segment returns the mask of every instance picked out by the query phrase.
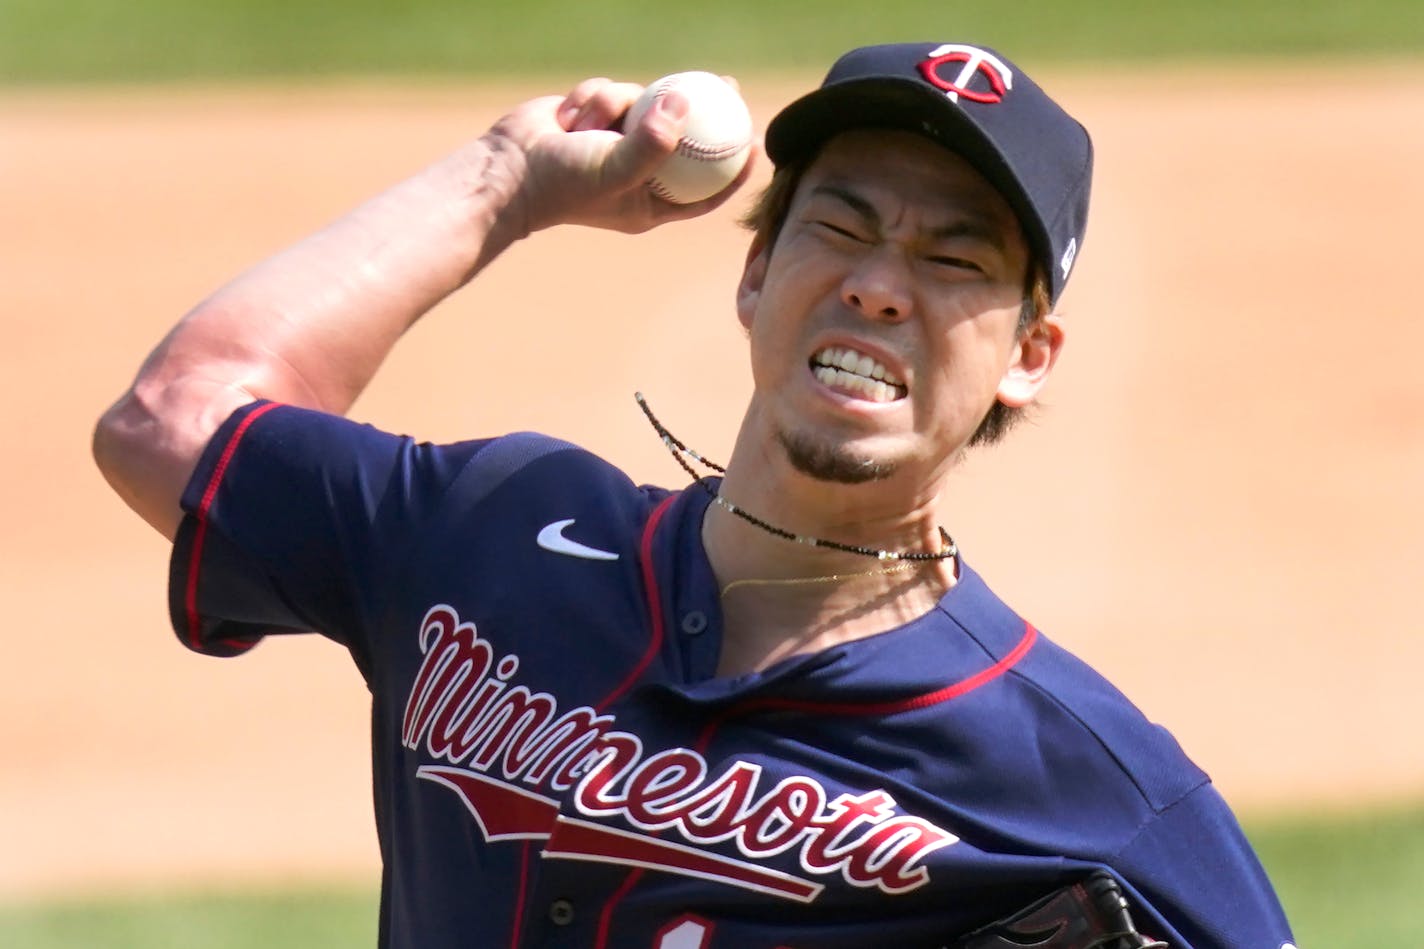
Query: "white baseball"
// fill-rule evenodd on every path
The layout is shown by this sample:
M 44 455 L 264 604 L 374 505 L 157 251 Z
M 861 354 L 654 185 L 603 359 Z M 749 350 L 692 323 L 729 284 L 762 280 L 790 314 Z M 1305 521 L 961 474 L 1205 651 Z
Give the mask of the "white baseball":
M 648 184 L 657 195 L 667 201 L 680 204 L 694 203 L 716 194 L 737 178 L 748 158 L 753 134 L 752 121 L 747 106 L 735 89 L 723 79 L 709 72 L 689 71 L 666 76 L 653 82 L 633 104 L 624 122 L 624 128 L 633 128 L 655 101 L 674 88 L 687 98 L 689 106 L 685 130 L 676 150 L 658 169 Z

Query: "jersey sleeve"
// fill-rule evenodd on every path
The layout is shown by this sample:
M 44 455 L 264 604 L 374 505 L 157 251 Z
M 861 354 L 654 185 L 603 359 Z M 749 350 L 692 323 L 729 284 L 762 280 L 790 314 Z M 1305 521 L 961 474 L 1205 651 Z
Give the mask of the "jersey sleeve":
M 1146 920 L 1139 921 L 1140 927 L 1151 935 L 1165 939 L 1176 949 L 1289 949 L 1293 938 L 1283 910 L 1262 866 L 1227 804 L 1208 782 L 1155 816 L 1111 862 L 1145 905 L 1153 907 L 1175 933 L 1156 932 Z
M 236 411 L 211 439 L 180 502 L 186 515 L 177 534 L 170 564 L 169 607 L 174 630 L 187 647 L 211 655 L 229 656 L 244 652 L 268 634 L 317 631 L 355 650 L 364 618 L 370 614 L 383 577 L 423 522 L 437 509 L 445 489 L 488 442 L 467 442 L 444 446 L 420 443 L 339 417 L 270 402 L 257 402 Z

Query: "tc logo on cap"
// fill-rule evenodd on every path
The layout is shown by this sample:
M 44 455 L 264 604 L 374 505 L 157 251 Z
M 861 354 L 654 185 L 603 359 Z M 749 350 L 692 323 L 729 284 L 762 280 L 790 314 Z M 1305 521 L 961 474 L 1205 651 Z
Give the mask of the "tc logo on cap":
M 961 96 L 972 101 L 987 104 L 995 104 L 1001 101 L 1008 90 L 1012 88 L 1012 72 L 1006 64 L 992 54 L 973 46 L 954 44 L 944 44 L 930 52 L 929 57 L 917 66 L 927 82 L 944 91 L 949 100 L 957 102 Z M 952 80 L 944 78 L 940 72 L 941 67 L 952 63 L 959 64 L 959 71 Z M 971 82 L 982 73 L 990 88 L 986 91 L 978 91 L 969 88 Z

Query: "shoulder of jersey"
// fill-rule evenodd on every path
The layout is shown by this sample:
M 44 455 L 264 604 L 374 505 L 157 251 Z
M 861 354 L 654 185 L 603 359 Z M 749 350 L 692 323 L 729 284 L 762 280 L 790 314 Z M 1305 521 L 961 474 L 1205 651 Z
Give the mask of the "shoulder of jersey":
M 1188 758 L 1170 731 L 1150 721 L 1127 695 L 1090 664 L 1040 631 L 1031 648 L 1013 668 L 1011 674 L 1027 683 L 1102 746 L 1154 807 L 1165 807 L 1208 780 L 1205 773 Z M 946 609 L 973 635 L 1007 642 L 1008 634 L 1016 635 L 1028 625 L 975 575 L 969 572 L 964 608 L 957 608 L 952 598 Z

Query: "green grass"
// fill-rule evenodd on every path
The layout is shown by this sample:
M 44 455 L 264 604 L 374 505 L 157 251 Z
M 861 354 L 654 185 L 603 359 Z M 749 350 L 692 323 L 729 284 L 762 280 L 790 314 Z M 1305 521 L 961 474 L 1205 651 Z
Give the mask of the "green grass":
M 661 0 L 404 0 L 0 0 L 0 83 L 311 77 L 337 75 L 489 76 L 616 71 L 633 76 L 681 68 L 821 70 L 835 53 L 864 42 L 954 36 L 1005 48 L 1022 60 L 1089 60 L 1197 59 L 1364 54 L 1406 56 L 1424 55 L 1424 4 L 1416 0 L 1086 0 L 1021 0 L 1008 4 L 881 0 L 872 6 L 811 0 L 723 0 L 715 4 Z
M 84 902 L 65 901 L 23 906 L 0 907 L 0 944 L 9 949 L 324 949 L 328 947 L 375 947 L 377 904 L 375 893 L 364 889 L 318 889 L 307 887 L 282 892 L 162 895 Z
M 1424 886 L 1424 808 L 1345 818 L 1247 826 L 1250 836 L 1273 879 L 1303 949 L 1326 947 L 1337 949 L 1423 946 L 1418 917 Z
M 134 899 L 0 906 L 0 943 L 8 949 L 301 949 L 375 946 L 376 896 L 371 889 L 358 889 L 293 889 L 280 892 L 158 896 Z M 1297 819 L 1290 822 L 1248 825 L 1250 836 L 1276 884 L 1302 948 L 1357 949 L 1418 945 L 1418 895 L 1424 892 L 1424 807 L 1415 810 L 1331 819 Z

